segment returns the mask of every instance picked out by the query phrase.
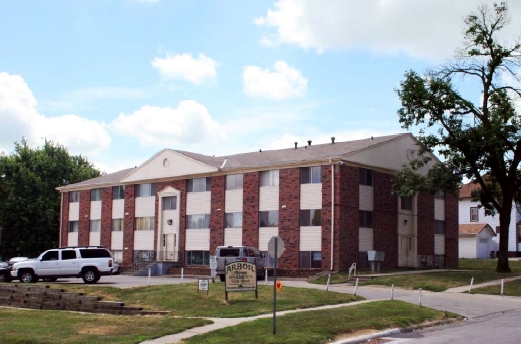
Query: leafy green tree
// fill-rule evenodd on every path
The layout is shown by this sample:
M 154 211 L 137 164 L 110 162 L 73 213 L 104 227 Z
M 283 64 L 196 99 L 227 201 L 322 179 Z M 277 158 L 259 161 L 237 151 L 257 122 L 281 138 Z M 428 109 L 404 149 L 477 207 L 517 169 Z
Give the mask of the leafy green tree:
M 519 70 L 521 65 L 521 46 L 518 38 L 506 44 L 498 39 L 498 34 L 510 21 L 507 4 L 503 2 L 492 7 L 485 5 L 478 7 L 478 11 L 464 18 L 465 29 L 463 45 L 453 60 L 421 75 L 413 71 L 408 71 L 397 92 L 402 105 L 398 112 L 400 122 L 405 129 L 418 128 L 419 132 L 418 139 L 420 144 L 417 158 L 395 176 L 395 193 L 404 196 L 419 191 L 433 191 L 437 188 L 454 191 L 454 185 L 462 176 L 481 186 L 472 196 L 484 207 L 486 214 L 499 214 L 500 224 L 499 256 L 496 272 L 510 272 L 508 261 L 508 240 L 512 206 L 520 200 L 521 174 L 519 170 L 521 159 L 521 120 L 515 105 L 520 102 L 521 95 Z M 432 175 L 418 176 L 418 171 L 429 160 L 425 153 L 436 151 L 444 162 L 438 162 Z M 470 84 L 476 89 L 475 102 L 465 98 L 457 89 L 462 82 Z M 407 175 L 416 178 L 407 183 Z
M 26 140 L 22 139 L 21 143 L 15 142 L 14 152 L 9 155 L 0 156 L 0 225 L 3 229 L 1 235 L 0 256 L 4 259 L 19 255 L 26 256 L 36 256 L 44 250 L 54 247 L 58 244 L 60 208 L 60 194 L 55 188 L 70 183 L 74 183 L 99 176 L 100 172 L 85 158 L 81 156 L 71 156 L 65 147 L 46 140 L 42 147 L 34 149 L 29 147 Z

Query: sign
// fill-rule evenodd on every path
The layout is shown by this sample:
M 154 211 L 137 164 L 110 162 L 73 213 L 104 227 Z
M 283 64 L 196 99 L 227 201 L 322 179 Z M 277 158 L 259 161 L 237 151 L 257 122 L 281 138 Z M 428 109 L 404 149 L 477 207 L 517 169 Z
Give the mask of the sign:
M 206 291 L 208 295 L 209 287 L 209 280 L 207 279 L 199 279 L 198 282 L 198 290 L 201 291 Z
M 217 258 L 214 254 L 214 256 L 210 256 L 210 262 L 211 276 L 213 281 L 215 281 L 217 265 Z
M 268 243 L 268 253 L 271 257 L 275 258 L 280 258 L 284 251 L 284 243 L 282 239 L 278 236 L 272 236 Z M 277 250 L 275 253 L 275 246 L 277 246 Z M 277 241 L 277 245 L 275 245 L 275 241 Z
M 225 277 L 226 291 L 254 291 L 257 289 L 256 270 L 256 265 L 248 262 L 239 261 L 230 263 L 225 266 Z

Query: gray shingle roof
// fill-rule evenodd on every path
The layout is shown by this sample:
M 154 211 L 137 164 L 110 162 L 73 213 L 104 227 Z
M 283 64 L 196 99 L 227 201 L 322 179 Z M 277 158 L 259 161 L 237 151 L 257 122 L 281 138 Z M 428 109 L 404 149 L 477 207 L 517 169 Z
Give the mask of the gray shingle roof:
M 57 188 L 59 190 L 87 186 L 92 187 L 90 186 L 107 185 L 114 185 L 118 184 L 121 179 L 135 168 L 130 168 L 124 170 L 104 175 L 91 179 L 86 180 L 81 182 L 65 186 Z

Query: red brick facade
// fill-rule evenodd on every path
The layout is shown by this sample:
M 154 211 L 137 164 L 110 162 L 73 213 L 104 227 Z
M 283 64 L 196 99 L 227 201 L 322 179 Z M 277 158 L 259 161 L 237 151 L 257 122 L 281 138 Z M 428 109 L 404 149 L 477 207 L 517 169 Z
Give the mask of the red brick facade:
M 68 233 L 69 211 L 69 197 L 70 193 L 69 192 L 65 192 L 64 191 L 62 201 L 61 220 L 60 247 L 64 247 L 68 245 Z
M 450 268 L 457 268 L 459 264 L 458 255 L 459 257 L 459 244 L 458 239 L 459 234 L 458 227 L 459 220 L 458 219 L 458 207 L 459 203 L 457 195 L 446 194 L 445 197 L 445 267 Z
M 398 215 L 397 213 L 398 201 L 396 196 L 392 195 L 391 190 L 392 184 L 391 175 L 379 172 L 373 172 L 374 198 L 374 229 L 373 233 L 374 243 L 373 250 L 385 252 L 385 260 L 381 263 L 381 267 L 396 267 L 398 264 L 398 242 L 397 227 Z
M 90 235 L 90 190 L 81 190 L 80 193 L 79 218 L 78 242 L 78 246 L 85 246 L 89 245 Z
M 432 195 L 422 193 L 417 195 L 417 215 L 418 219 L 417 224 L 417 255 L 422 256 L 430 256 L 434 255 L 434 240 L 435 234 L 434 211 L 434 196 Z
M 225 245 L 224 244 L 225 210 L 225 176 L 217 176 L 212 178 L 211 191 L 211 204 L 210 227 L 210 254 L 214 254 L 217 246 Z
M 283 240 L 285 250 L 278 263 L 278 267 L 286 269 L 299 269 L 299 264 L 300 222 L 300 168 L 293 168 L 291 169 L 284 169 L 279 171 L 279 237 Z
M 254 172 L 252 173 L 245 173 L 243 177 L 243 234 L 242 239 L 243 245 L 257 247 L 259 243 L 259 172 Z
M 133 262 L 134 234 L 135 210 L 135 185 L 126 185 L 125 188 L 124 216 L 123 241 L 123 266 L 131 266 Z
M 102 199 L 101 220 L 101 224 L 100 243 L 102 246 L 111 247 L 111 240 L 112 218 L 112 187 L 107 187 L 102 189 Z

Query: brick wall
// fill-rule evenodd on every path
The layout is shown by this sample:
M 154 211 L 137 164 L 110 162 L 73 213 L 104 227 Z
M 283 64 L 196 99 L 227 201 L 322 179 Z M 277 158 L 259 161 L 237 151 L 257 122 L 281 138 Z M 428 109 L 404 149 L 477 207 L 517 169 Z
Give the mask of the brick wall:
M 79 216 L 79 223 L 78 242 L 78 246 L 85 246 L 89 245 L 90 223 L 90 190 L 81 190 L 80 193 Z
M 278 263 L 278 266 L 283 269 L 299 269 L 300 226 L 299 222 L 300 216 L 300 168 L 293 168 L 291 169 L 283 169 L 279 171 L 279 235 L 283 241 L 285 250 Z
M 392 184 L 392 180 L 389 174 L 373 171 L 374 199 L 374 227 L 373 236 L 374 250 L 385 252 L 385 261 L 381 263 L 381 267 L 396 267 L 398 264 L 398 254 L 397 213 L 398 201 L 396 196 L 392 195 L 391 190 Z
M 210 228 L 210 255 L 214 254 L 217 246 L 224 245 L 224 235 L 225 203 L 225 176 L 216 176 L 212 177 L 211 192 L 211 205 Z
M 132 265 L 133 261 L 134 233 L 135 211 L 135 185 L 126 185 L 125 188 L 124 216 L 123 241 L 123 266 L 128 266 Z
M 111 248 L 111 238 L 112 216 L 112 187 L 107 187 L 102 189 L 102 200 L 101 219 L 101 223 L 100 244 L 109 248 Z
M 417 197 L 417 219 L 418 217 L 417 226 L 417 254 L 429 256 L 434 255 L 434 239 L 435 235 L 434 214 L 434 197 L 433 195 L 421 193 Z
M 448 268 L 457 268 L 459 264 L 458 256 L 459 251 L 458 238 L 459 233 L 458 228 L 458 196 L 446 194 L 445 197 L 445 266 Z
M 332 183 L 331 174 L 331 165 L 323 165 L 321 170 L 322 174 L 322 227 L 321 239 L 322 255 L 322 261 L 321 268 L 324 270 L 330 270 L 331 246 L 331 216 L 332 212 L 331 191 L 332 193 L 331 187 Z M 335 268 L 337 265 L 335 262 Z
M 243 245 L 248 246 L 258 247 L 259 243 L 259 235 L 258 231 L 259 225 L 259 172 L 253 172 L 251 173 L 245 173 L 243 177 L 243 238 L 242 236 Z
M 60 247 L 64 247 L 68 245 L 68 232 L 69 210 L 69 192 L 65 192 L 61 194 L 63 195 L 62 203 L 62 220 L 61 224 L 60 241 Z

